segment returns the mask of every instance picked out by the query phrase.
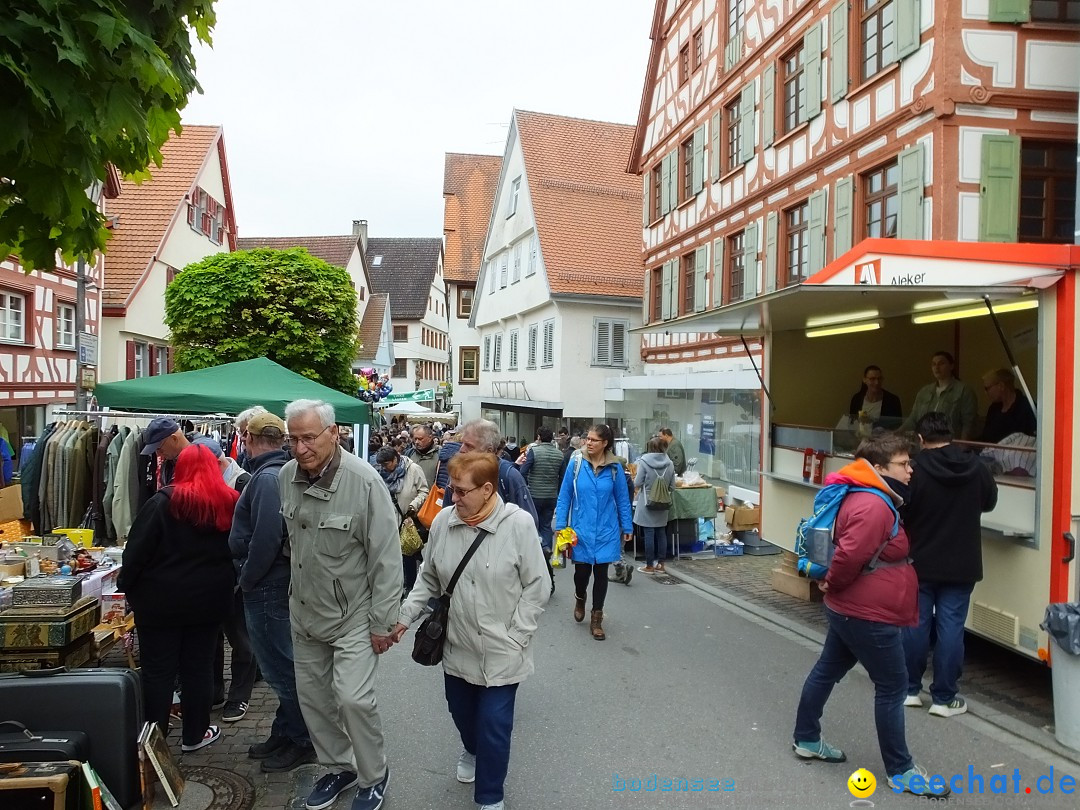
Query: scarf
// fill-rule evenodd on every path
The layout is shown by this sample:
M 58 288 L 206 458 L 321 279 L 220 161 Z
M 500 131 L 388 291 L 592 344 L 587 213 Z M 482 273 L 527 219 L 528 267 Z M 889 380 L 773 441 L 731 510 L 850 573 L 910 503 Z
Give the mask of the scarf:
M 382 465 L 378 466 L 379 473 L 386 484 L 391 494 L 396 495 L 400 493 L 403 487 L 407 463 L 407 459 L 399 458 L 397 466 L 391 471 L 386 471 Z
M 481 510 L 478 514 L 468 519 L 461 517 L 462 521 L 467 525 L 475 527 L 489 517 L 493 513 L 498 501 L 497 495 L 493 493 L 487 504 Z M 459 516 L 461 516 L 459 511 Z

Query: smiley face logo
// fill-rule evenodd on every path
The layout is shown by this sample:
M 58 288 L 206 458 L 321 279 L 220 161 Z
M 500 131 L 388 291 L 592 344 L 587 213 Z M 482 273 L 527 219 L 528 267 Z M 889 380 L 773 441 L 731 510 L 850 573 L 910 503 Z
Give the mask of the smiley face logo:
M 876 789 L 876 779 L 870 771 L 864 768 L 860 768 L 851 774 L 848 780 L 848 787 L 851 795 L 857 798 L 867 798 L 873 795 Z

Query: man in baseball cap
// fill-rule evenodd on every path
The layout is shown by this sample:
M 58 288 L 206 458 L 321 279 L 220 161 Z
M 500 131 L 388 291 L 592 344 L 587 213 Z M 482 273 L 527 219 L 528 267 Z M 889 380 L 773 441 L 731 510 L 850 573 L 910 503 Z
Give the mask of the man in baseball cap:
M 153 419 L 143 433 L 145 444 L 141 455 L 153 455 L 158 452 L 165 460 L 175 460 L 179 454 L 189 443 L 178 423 L 173 419 L 166 417 L 158 417 Z

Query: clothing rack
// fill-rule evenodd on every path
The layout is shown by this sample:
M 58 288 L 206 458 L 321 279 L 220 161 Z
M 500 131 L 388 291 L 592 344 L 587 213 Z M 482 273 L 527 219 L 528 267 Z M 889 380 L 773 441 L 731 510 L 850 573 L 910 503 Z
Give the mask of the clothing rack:
M 150 420 L 160 417 L 170 418 L 179 421 L 190 421 L 194 423 L 221 422 L 232 422 L 235 416 L 224 414 L 189 414 L 125 411 L 104 409 L 100 410 L 55 409 L 51 413 L 56 416 L 83 416 L 89 418 L 133 418 Z

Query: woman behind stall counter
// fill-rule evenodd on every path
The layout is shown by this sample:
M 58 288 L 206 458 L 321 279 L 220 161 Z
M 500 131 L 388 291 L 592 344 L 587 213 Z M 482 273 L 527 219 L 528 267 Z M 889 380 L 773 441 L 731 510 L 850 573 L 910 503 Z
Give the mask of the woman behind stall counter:
M 948 351 L 937 351 L 931 357 L 931 369 L 934 381 L 921 388 L 917 394 L 911 411 L 900 429 L 906 431 L 913 431 L 918 421 L 927 413 L 934 411 L 944 413 L 949 421 L 953 436 L 965 440 L 974 439 L 974 429 L 977 412 L 977 401 L 973 389 L 954 376 L 955 360 Z
M 848 413 L 854 418 L 861 414 L 875 426 L 895 426 L 902 417 L 902 409 L 900 397 L 884 388 L 884 373 L 878 365 L 868 365 L 864 370 L 861 388 L 851 397 Z

